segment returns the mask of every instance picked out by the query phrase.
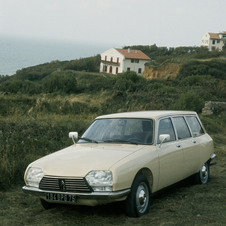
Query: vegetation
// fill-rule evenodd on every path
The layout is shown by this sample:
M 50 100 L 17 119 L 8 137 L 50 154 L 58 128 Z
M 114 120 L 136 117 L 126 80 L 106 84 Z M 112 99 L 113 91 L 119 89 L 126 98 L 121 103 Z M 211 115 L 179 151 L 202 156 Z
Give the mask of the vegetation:
M 223 60 L 208 60 L 204 61 L 196 60 L 190 61 L 184 64 L 181 68 L 178 76 L 183 77 L 185 77 L 193 75 L 210 75 L 213 77 L 222 79 L 226 79 L 226 66 L 225 59 Z
M 185 62 L 189 60 L 190 59 L 206 59 L 218 57 L 226 56 L 226 49 L 222 50 L 221 52 L 217 50 L 209 52 L 207 48 L 205 47 L 174 47 L 176 48 L 169 47 L 171 48 L 163 47 L 157 47 L 155 43 L 154 45 L 148 46 L 147 44 L 146 46 L 142 45 L 126 46 L 123 48 L 128 48 L 140 50 L 142 51 L 152 59 L 151 65 L 153 65 L 161 63 L 165 61 L 181 62 Z
M 158 65 L 165 60 L 177 62 L 182 66 L 178 75 L 175 79 L 162 79 L 146 80 L 133 72 L 126 72 L 117 76 L 97 73 L 100 60 L 99 56 L 72 61 L 61 62 L 57 61 L 20 70 L 13 76 L 0 76 L 0 192 L 0 211 L 1 209 L 0 220 L 5 225 L 13 225 L 17 224 L 26 225 L 33 219 L 33 224 L 52 224 L 51 218 L 57 219 L 56 225 L 84 224 L 82 217 L 86 216 L 86 225 L 97 224 L 137 225 L 153 223 L 153 225 L 165 224 L 192 225 L 222 225 L 226 218 L 222 213 L 225 209 L 225 195 L 224 191 L 225 183 L 226 140 L 222 134 L 226 134 L 226 120 L 225 113 L 219 112 L 213 116 L 202 116 L 201 111 L 206 100 L 226 101 L 226 62 L 224 52 L 209 53 L 206 49 L 185 47 L 170 49 L 154 46 L 137 46 L 154 59 L 154 64 Z M 95 208 L 65 207 L 47 211 L 42 211 L 37 199 L 31 198 L 19 191 L 23 183 L 23 174 L 28 164 L 36 159 L 70 145 L 72 141 L 68 138 L 68 131 L 78 131 L 80 136 L 92 120 L 98 115 L 116 112 L 146 110 L 158 110 L 175 109 L 194 110 L 200 113 L 204 125 L 215 141 L 218 165 L 213 168 L 211 182 L 205 186 L 199 186 L 179 185 L 168 194 L 158 196 L 154 199 L 150 214 L 138 220 L 129 219 L 124 216 L 122 208 L 117 205 L 113 205 L 105 212 L 106 208 L 102 207 Z M 14 190 L 5 192 L 10 189 Z M 210 205 L 214 205 L 214 209 Z

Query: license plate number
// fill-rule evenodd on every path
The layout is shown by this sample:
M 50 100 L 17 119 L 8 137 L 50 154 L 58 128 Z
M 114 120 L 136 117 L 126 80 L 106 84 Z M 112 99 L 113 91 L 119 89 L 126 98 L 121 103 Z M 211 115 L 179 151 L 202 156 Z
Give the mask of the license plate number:
M 76 195 L 63 194 L 55 193 L 46 193 L 46 199 L 51 201 L 55 201 L 66 202 L 76 203 Z

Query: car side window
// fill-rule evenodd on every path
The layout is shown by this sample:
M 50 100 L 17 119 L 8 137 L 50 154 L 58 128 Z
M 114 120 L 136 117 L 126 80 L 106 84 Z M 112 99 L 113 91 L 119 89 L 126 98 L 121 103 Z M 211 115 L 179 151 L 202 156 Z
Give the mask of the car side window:
M 191 137 L 191 134 L 188 127 L 186 122 L 184 118 L 185 117 L 180 116 L 179 117 L 175 117 L 173 118 L 173 122 L 175 126 L 177 132 L 178 138 L 179 139 L 185 139 Z
M 173 141 L 177 140 L 176 139 L 175 133 L 172 122 L 170 118 L 164 118 L 159 121 L 158 134 L 157 142 L 158 144 L 160 143 L 159 136 L 159 135 L 164 134 L 169 134 L 170 136 L 170 140 L 167 142 Z
M 199 122 L 196 116 L 186 116 L 186 119 L 191 129 L 192 133 L 192 134 L 194 137 L 199 136 L 205 133 L 204 132 L 204 131 Z

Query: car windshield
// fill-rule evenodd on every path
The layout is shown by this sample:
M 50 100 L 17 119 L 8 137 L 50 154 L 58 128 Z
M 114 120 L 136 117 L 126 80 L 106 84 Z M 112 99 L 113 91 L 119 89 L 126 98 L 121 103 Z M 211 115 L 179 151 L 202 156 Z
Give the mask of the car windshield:
M 109 119 L 98 119 L 94 121 L 79 140 L 78 143 L 91 143 L 89 142 L 96 143 L 116 143 L 137 144 L 153 144 L 153 120 L 149 119 L 145 119 L 123 118 L 116 118 L 112 119 L 108 118 Z

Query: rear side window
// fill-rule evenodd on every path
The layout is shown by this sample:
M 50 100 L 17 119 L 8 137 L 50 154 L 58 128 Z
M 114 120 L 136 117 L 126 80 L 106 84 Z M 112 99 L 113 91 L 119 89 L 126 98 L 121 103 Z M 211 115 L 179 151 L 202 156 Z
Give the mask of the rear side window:
M 158 142 L 156 143 L 160 143 L 159 139 L 159 135 L 164 134 L 169 134 L 170 136 L 170 141 L 175 141 L 176 139 L 175 133 L 173 127 L 172 122 L 170 118 L 163 118 L 165 119 L 161 119 L 159 123 L 158 134 Z
M 178 139 L 185 139 L 191 137 L 191 135 L 189 129 L 185 120 L 184 117 L 180 116 L 181 117 L 174 117 L 173 120 L 177 133 L 178 137 Z
M 199 136 L 205 133 L 204 132 L 204 131 L 199 122 L 196 116 L 186 116 L 186 119 L 191 129 L 192 133 L 192 134 L 194 137 Z

